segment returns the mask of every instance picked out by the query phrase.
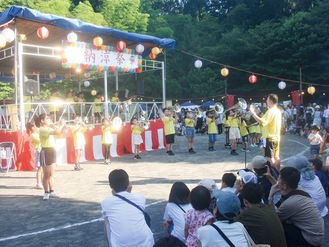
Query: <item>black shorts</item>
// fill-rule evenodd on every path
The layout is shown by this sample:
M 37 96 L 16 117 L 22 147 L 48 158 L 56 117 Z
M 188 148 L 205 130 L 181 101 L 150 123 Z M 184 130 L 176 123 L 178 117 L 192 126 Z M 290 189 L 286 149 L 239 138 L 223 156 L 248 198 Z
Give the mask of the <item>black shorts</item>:
M 166 140 L 166 143 L 169 144 L 173 144 L 174 142 L 174 138 L 175 134 L 169 134 L 171 135 L 167 135 L 165 136 Z
M 275 151 L 278 147 L 278 142 L 269 141 L 268 137 L 267 139 L 266 137 L 265 155 L 265 157 L 274 158 Z
M 242 136 L 242 142 L 248 142 L 248 135 L 244 135 L 246 136 Z
M 56 163 L 56 152 L 55 148 L 51 147 L 47 148 L 42 148 L 40 154 L 40 165 L 43 166 L 49 166 L 55 163 Z

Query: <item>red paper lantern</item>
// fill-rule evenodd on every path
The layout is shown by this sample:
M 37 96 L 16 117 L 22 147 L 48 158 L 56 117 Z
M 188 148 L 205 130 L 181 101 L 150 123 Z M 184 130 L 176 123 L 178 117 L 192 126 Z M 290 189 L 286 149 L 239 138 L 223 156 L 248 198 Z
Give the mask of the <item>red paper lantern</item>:
M 156 59 L 157 56 L 155 54 L 151 53 L 149 55 L 150 59 L 152 59 L 152 60 Z
M 38 37 L 42 39 L 44 39 L 48 37 L 49 33 L 48 29 L 46 27 L 42 26 L 43 27 L 38 28 L 37 33 Z
M 126 43 L 123 41 L 119 41 L 116 45 L 116 47 L 117 51 L 122 52 L 126 47 Z
M 253 84 L 257 82 L 257 77 L 255 75 L 251 75 L 249 78 L 249 82 Z

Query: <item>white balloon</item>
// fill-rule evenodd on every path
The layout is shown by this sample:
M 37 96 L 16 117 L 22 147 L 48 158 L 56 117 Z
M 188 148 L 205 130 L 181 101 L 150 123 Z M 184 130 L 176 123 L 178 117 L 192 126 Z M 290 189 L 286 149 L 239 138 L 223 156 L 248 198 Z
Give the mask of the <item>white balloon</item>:
M 90 82 L 89 81 L 85 81 L 84 84 L 85 87 L 89 87 L 90 86 Z
M 197 69 L 198 67 L 198 69 L 202 67 L 202 61 L 200 60 L 196 60 L 194 64 Z

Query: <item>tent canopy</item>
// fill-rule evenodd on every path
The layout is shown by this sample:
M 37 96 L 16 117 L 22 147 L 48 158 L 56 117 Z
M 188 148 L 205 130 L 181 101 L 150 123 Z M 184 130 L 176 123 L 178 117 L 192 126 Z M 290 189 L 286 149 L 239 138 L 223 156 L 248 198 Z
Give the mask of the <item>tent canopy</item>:
M 210 108 L 210 107 L 215 105 L 215 102 L 213 101 L 207 101 L 203 103 L 200 105 L 200 108 L 206 109 Z
M 53 47 L 61 47 L 62 40 L 67 40 L 67 34 L 73 31 L 78 35 L 78 41 L 88 43 L 93 43 L 93 39 L 99 35 L 103 40 L 103 44 L 109 46 L 116 46 L 116 43 L 121 40 L 125 41 L 128 49 L 135 49 L 136 45 L 140 43 L 144 45 L 146 52 L 156 46 L 161 48 L 174 49 L 176 41 L 168 38 L 158 38 L 153 36 L 142 34 L 132 33 L 104 27 L 98 26 L 75 19 L 66 18 L 50 14 L 46 14 L 29 8 L 17 6 L 13 6 L 3 11 L 0 15 L 0 26 L 7 26 L 13 30 L 16 28 L 18 35 L 25 34 L 26 40 L 22 43 L 40 46 Z M 61 65 L 61 60 L 57 60 L 32 56 L 26 56 L 24 63 L 26 66 L 25 71 L 32 71 L 36 69 L 45 73 L 56 72 L 56 70 L 62 70 Z M 12 44 L 6 44 L 8 45 L 0 50 L 0 67 L 2 73 L 10 73 L 14 64 L 13 56 L 8 63 L 8 59 L 3 59 L 4 55 L 2 51 L 8 48 Z M 38 28 L 44 26 L 49 30 L 49 35 L 46 39 L 42 39 L 37 36 L 37 32 Z

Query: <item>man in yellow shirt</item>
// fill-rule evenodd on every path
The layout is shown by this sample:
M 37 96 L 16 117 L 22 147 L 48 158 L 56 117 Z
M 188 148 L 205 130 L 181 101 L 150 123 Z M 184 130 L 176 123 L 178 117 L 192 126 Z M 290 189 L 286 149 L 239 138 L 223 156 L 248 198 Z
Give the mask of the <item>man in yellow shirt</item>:
M 173 144 L 174 144 L 175 130 L 174 125 L 177 121 L 177 117 L 175 112 L 174 111 L 170 111 L 168 108 L 164 108 L 163 111 L 164 115 L 163 119 L 164 125 L 164 129 L 166 141 L 166 148 L 167 154 L 171 156 L 175 154 L 172 152 Z
M 266 138 L 265 153 L 265 157 L 280 171 L 280 160 L 279 155 L 280 139 L 280 135 L 282 118 L 281 111 L 277 108 L 278 100 L 278 96 L 275 94 L 270 94 L 267 98 L 266 102 L 269 109 L 268 110 L 263 117 L 259 118 L 255 112 L 255 108 L 252 104 L 250 107 L 250 111 L 255 119 L 259 124 L 263 126 L 263 137 Z

